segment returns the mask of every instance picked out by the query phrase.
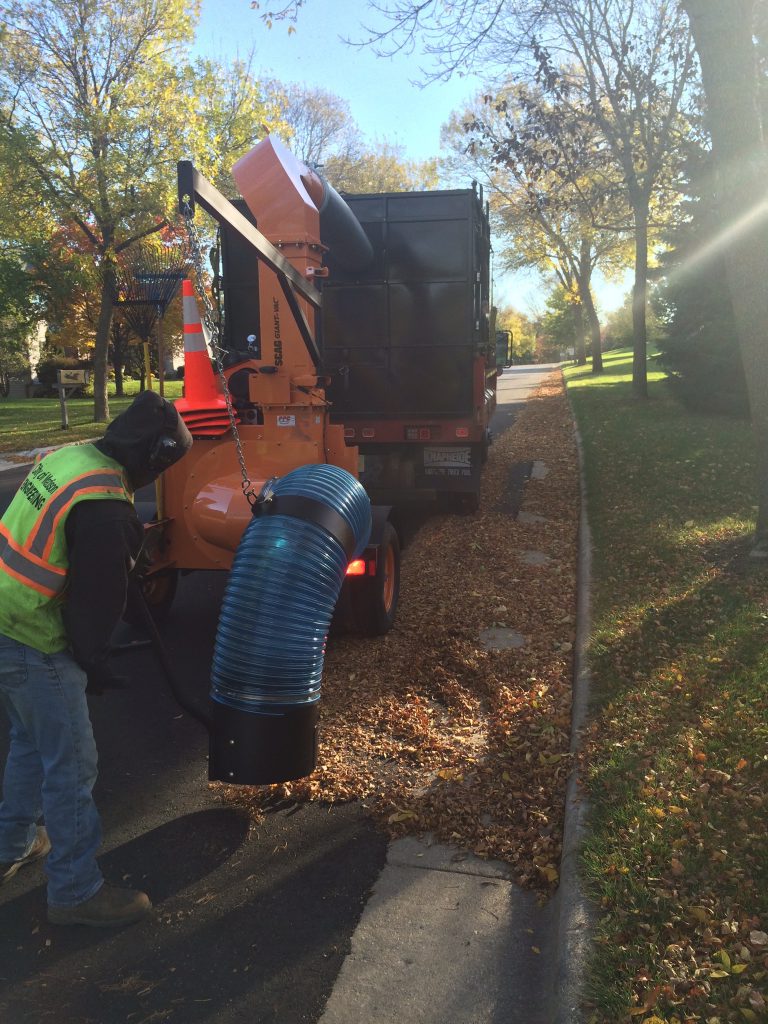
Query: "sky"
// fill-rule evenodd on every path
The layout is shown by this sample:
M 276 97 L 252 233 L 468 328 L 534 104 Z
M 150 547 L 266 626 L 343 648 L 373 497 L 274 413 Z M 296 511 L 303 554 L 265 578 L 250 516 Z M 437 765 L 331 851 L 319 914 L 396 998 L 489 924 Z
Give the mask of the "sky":
M 247 56 L 253 50 L 255 74 L 326 90 L 346 100 L 355 121 L 371 142 L 384 140 L 402 146 L 406 159 L 423 160 L 440 155 L 440 129 L 454 111 L 462 109 L 481 87 L 481 80 L 474 76 L 454 77 L 448 81 L 420 85 L 425 58 L 417 52 L 389 58 L 378 57 L 370 47 L 350 47 L 340 37 L 365 38 L 361 24 L 382 24 L 382 18 L 369 11 L 365 0 L 308 0 L 299 13 L 294 33 L 288 33 L 288 22 L 276 22 L 270 30 L 247 0 L 204 0 L 196 38 L 196 51 L 201 55 L 221 59 Z M 545 292 L 536 273 L 494 274 L 496 305 L 512 305 L 525 312 L 542 309 Z M 627 286 L 598 287 L 598 299 L 603 312 L 620 304 Z M 282 0 L 263 0 L 262 10 L 278 6 Z

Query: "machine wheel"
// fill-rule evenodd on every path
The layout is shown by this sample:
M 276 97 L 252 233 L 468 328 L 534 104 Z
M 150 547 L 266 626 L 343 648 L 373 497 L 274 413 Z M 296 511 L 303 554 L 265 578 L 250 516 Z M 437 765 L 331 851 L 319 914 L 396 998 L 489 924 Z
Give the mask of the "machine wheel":
M 384 527 L 378 553 L 376 576 L 369 579 L 361 580 L 360 592 L 351 594 L 355 610 L 357 627 L 364 635 L 371 636 L 383 635 L 391 629 L 395 619 L 399 595 L 400 575 L 400 546 L 397 532 L 390 522 L 386 522 Z
M 169 568 L 148 575 L 141 581 L 141 590 L 145 601 L 156 623 L 164 622 L 168 616 L 176 594 L 179 573 L 177 569 Z M 141 625 L 143 620 L 139 611 L 133 608 L 129 594 L 128 604 L 123 618 L 132 625 Z
M 490 431 L 486 430 L 480 445 L 480 461 L 482 466 L 488 461 L 489 449 L 491 441 Z

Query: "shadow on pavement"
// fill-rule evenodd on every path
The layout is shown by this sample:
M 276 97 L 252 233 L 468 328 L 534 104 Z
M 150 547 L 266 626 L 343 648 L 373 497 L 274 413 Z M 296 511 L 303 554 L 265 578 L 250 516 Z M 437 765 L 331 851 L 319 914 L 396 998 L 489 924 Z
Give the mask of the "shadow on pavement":
M 250 820 L 242 813 L 220 807 L 186 815 L 143 834 L 99 857 L 99 863 L 107 882 L 133 888 L 149 888 L 156 909 L 161 909 L 164 901 L 209 875 L 227 861 L 246 839 Z M 4 984 L 11 977 L 17 984 L 27 973 L 34 973 L 39 967 L 38 961 L 23 967 L 24 942 L 37 925 L 58 937 L 45 962 L 49 965 L 62 956 L 98 943 L 105 933 L 84 927 L 50 927 L 45 920 L 45 893 L 40 886 L 4 904 L 0 907 L 0 981 Z
M 353 808 L 307 808 L 294 815 L 271 814 L 246 841 L 249 819 L 237 812 L 222 808 L 187 815 L 126 843 L 100 859 L 109 879 L 149 889 L 156 906 L 151 918 L 134 926 L 116 931 L 49 926 L 45 920 L 45 898 L 41 885 L 0 905 L 0 1020 L 21 1024 L 147 1024 L 158 1021 L 183 1024 L 211 1021 L 220 1024 L 292 1024 L 317 1019 L 340 967 L 352 931 L 384 859 L 385 842 Z

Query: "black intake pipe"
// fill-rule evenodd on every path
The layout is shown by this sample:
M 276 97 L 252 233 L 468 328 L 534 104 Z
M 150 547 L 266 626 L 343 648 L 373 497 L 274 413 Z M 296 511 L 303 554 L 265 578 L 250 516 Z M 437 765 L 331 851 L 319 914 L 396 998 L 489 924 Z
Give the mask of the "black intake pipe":
M 344 270 L 351 273 L 364 271 L 371 264 L 374 255 L 372 245 L 355 215 L 341 196 L 326 180 L 321 178 L 324 188 L 323 200 L 319 208 L 321 242 L 331 250 L 335 262 Z

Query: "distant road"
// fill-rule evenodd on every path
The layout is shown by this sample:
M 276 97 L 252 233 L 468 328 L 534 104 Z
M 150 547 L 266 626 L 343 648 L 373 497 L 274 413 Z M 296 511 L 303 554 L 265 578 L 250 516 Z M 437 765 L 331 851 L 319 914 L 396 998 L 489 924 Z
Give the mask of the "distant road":
M 530 395 L 560 364 L 550 364 L 514 366 L 505 369 L 497 381 L 497 407 L 491 422 L 491 431 L 497 436 L 510 427 Z

